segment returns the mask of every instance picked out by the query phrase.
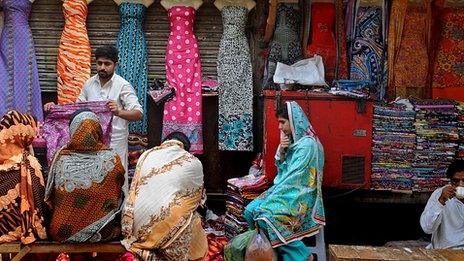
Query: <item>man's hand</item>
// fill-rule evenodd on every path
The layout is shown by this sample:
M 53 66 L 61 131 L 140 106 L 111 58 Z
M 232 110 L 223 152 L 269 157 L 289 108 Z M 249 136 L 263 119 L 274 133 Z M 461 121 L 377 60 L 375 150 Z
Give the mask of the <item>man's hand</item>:
M 289 138 L 285 133 L 281 131 L 280 140 L 279 152 L 281 157 L 281 162 L 284 159 L 285 155 L 285 153 L 290 144 L 290 142 Z
M 116 102 L 116 101 L 111 100 L 107 102 L 107 106 L 109 110 L 114 114 L 112 115 L 119 116 L 120 111 Z
M 50 111 L 51 107 L 55 105 L 55 103 L 51 102 L 47 103 L 44 105 L 44 111 L 46 112 Z
M 455 197 L 456 191 L 455 187 L 448 185 L 449 186 L 444 187 L 441 194 L 439 198 L 439 202 L 444 206 L 447 200 L 452 198 Z

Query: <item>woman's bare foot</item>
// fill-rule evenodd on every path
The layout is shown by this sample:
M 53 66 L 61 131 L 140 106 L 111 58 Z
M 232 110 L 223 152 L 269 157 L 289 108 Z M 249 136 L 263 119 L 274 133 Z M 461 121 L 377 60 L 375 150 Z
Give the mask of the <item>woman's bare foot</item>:
M 312 254 L 308 257 L 307 261 L 314 261 L 314 256 Z

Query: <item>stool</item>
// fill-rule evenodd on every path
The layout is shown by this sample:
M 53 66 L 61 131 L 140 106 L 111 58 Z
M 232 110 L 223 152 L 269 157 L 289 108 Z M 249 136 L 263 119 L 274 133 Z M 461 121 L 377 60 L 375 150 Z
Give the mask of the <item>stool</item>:
M 326 254 L 326 250 L 324 236 L 324 228 L 323 225 L 320 229 L 319 233 L 314 236 L 313 238 L 315 238 L 315 245 L 313 246 L 308 246 L 308 247 L 313 255 L 314 259 L 318 261 L 326 261 L 327 259 Z

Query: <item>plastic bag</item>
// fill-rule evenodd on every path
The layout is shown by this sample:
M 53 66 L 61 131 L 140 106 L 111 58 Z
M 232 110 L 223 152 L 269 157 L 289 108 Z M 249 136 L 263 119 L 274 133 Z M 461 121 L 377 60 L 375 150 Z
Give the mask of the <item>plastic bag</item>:
M 277 261 L 277 255 L 272 247 L 270 242 L 264 233 L 260 229 L 259 232 L 256 229 L 246 249 L 245 260 L 248 261 Z
M 282 63 L 278 63 L 275 72 L 273 79 L 274 83 L 281 84 L 292 84 L 297 83 L 303 85 L 324 86 L 328 86 L 325 82 L 324 73 L 324 67 L 322 57 L 318 55 L 314 55 L 314 57 L 302 60 L 292 65 L 287 65 Z
M 224 250 L 224 254 L 225 260 L 230 261 L 244 261 L 245 253 L 248 244 L 255 233 L 255 231 L 254 230 L 250 230 L 238 235 L 235 237 L 225 246 Z

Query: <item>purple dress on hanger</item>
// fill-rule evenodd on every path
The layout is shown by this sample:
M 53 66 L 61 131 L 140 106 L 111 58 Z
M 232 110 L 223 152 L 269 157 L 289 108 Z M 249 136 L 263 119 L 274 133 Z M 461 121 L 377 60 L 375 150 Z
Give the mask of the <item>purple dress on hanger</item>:
M 3 0 L 4 26 L 0 38 L 0 116 L 4 115 L 7 111 L 13 109 L 25 113 L 33 114 L 39 121 L 43 120 L 42 104 L 37 65 L 34 47 L 34 43 L 28 22 L 28 18 L 31 10 L 31 2 L 28 0 Z

